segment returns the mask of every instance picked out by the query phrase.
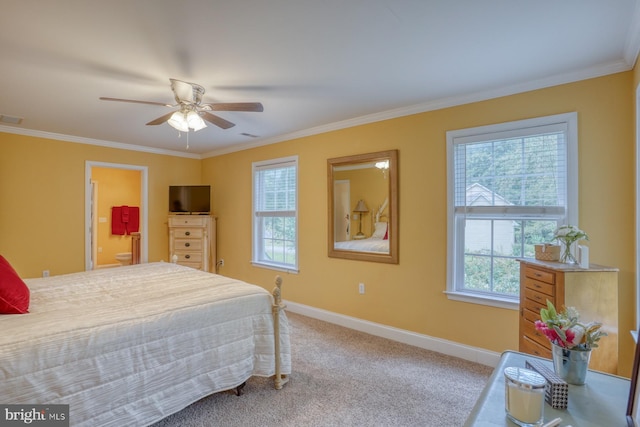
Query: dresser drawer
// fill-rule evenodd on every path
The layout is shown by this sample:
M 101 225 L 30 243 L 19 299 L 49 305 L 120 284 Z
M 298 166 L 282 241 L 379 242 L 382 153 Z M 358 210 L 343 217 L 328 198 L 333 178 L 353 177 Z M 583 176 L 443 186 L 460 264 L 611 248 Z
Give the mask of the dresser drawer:
M 202 263 L 186 262 L 178 262 L 177 264 L 188 267 L 193 268 L 199 270 L 203 270 L 203 268 Z
M 533 290 L 526 287 L 524 291 L 525 295 L 525 299 L 533 302 L 538 304 L 542 306 L 542 308 L 546 308 L 547 304 L 547 300 L 554 302 L 554 298 L 552 296 L 539 292 Z
M 192 252 L 180 251 L 176 251 L 175 254 L 178 258 L 177 262 L 181 264 L 185 263 L 186 262 L 197 263 L 201 263 L 203 259 L 202 252 Z
M 174 242 L 174 249 L 177 251 L 182 250 L 186 250 L 201 251 L 203 248 L 203 239 L 186 239 L 176 238 Z
M 182 216 L 169 217 L 169 227 L 202 227 L 206 226 L 206 222 L 209 217 L 203 216 L 200 217 L 196 215 L 186 215 Z
M 555 296 L 555 285 L 543 282 L 529 278 L 525 278 L 525 288 L 528 289 L 543 293 L 552 297 Z
M 535 355 L 540 357 L 547 358 L 551 358 L 551 350 L 530 339 L 526 336 L 521 338 L 520 347 L 520 351 L 526 353 Z
M 204 229 L 200 228 L 173 228 L 174 238 L 188 237 L 186 238 L 195 238 L 199 239 L 203 238 L 204 234 Z
M 538 320 L 540 320 L 540 315 L 539 310 L 531 309 L 527 307 L 526 307 L 522 309 L 522 315 L 524 319 L 532 323 L 533 323 Z
M 555 284 L 555 274 L 556 273 L 538 269 L 527 265 L 525 268 L 525 276 L 534 279 L 538 281 L 545 282 L 549 284 Z
M 536 329 L 534 323 L 526 320 L 522 320 L 520 325 L 521 327 L 521 333 L 526 337 L 536 342 L 540 345 L 544 347 L 549 347 L 550 349 L 550 344 L 546 336 Z

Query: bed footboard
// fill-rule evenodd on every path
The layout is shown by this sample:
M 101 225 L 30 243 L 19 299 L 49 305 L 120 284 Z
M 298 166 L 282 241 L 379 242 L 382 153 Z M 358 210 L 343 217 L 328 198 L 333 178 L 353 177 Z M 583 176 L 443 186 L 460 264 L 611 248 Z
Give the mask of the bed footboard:
M 280 276 L 276 276 L 275 281 L 276 286 L 272 292 L 273 300 L 272 310 L 274 323 L 274 332 L 275 370 L 275 374 L 274 385 L 277 390 L 281 389 L 288 381 L 288 377 L 281 374 L 281 364 L 280 341 L 280 324 L 279 319 L 281 310 L 285 309 L 285 305 L 283 302 L 282 304 L 281 293 L 282 278 Z

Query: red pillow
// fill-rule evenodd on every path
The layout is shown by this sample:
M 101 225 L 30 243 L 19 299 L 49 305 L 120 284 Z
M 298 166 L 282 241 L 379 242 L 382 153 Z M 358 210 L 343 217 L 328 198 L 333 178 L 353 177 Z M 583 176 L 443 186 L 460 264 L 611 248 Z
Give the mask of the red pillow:
M 30 297 L 30 293 L 28 288 L 6 259 L 0 254 L 0 314 L 23 314 L 28 312 Z

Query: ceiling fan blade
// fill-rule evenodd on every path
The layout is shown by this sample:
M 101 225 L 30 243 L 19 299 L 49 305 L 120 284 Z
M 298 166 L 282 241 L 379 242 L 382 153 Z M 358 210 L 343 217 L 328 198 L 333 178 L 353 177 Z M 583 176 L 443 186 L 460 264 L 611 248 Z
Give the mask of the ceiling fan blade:
M 170 119 L 174 113 L 173 111 L 171 112 L 166 114 L 158 118 L 147 123 L 146 125 L 158 125 L 163 123 Z
M 223 129 L 227 129 L 232 127 L 236 125 L 235 124 L 224 119 L 220 117 L 204 111 L 202 111 L 201 114 L 203 118 L 204 119 L 209 122 Z
M 156 105 L 170 107 L 174 107 L 177 105 L 171 105 L 171 104 L 155 102 L 125 99 L 116 98 L 104 97 L 100 97 L 99 100 L 112 101 L 122 102 L 135 103 L 141 104 Z
M 264 110 L 263 105 L 258 102 L 247 102 L 243 103 L 219 103 L 205 104 L 201 105 L 202 110 L 215 111 L 232 111 L 255 112 L 263 112 Z

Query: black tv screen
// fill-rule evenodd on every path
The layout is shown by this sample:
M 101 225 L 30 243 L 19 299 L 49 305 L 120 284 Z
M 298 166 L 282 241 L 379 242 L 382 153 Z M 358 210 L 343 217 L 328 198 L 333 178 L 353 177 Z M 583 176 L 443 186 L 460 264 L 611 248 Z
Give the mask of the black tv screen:
M 169 212 L 178 213 L 210 213 L 210 185 L 193 185 L 191 186 L 169 186 Z

